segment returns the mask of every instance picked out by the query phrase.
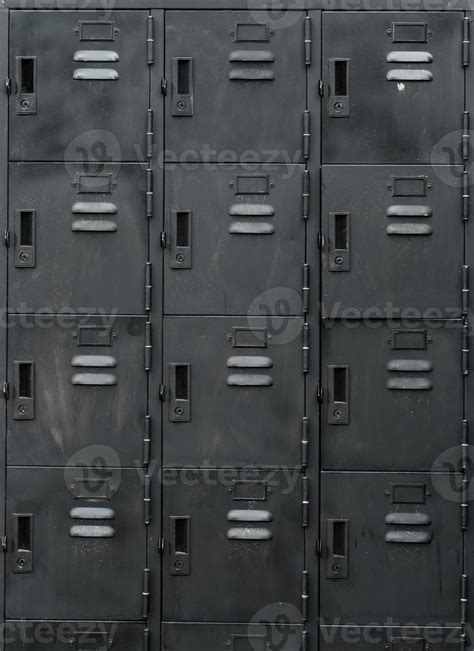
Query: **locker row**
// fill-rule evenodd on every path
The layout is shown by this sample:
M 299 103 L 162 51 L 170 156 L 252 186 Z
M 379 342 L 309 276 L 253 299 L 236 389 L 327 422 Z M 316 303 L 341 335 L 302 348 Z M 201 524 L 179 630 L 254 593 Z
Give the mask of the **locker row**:
M 160 304 L 163 287 L 165 314 L 253 314 L 302 315 L 305 309 L 304 287 L 310 290 L 310 300 L 317 303 L 320 268 L 322 264 L 322 314 L 334 318 L 459 317 L 462 313 L 463 266 L 474 263 L 474 234 L 469 223 L 464 234 L 466 178 L 460 166 L 324 166 L 322 174 L 322 208 L 319 204 L 319 175 L 310 176 L 301 165 L 231 166 L 196 165 L 165 168 L 163 179 L 155 174 L 154 217 L 147 220 L 147 168 L 131 164 L 105 164 L 93 175 L 85 164 L 10 163 L 8 247 L 8 306 L 15 313 L 68 309 L 92 313 L 143 314 L 153 298 Z
M 319 381 L 318 328 L 309 331 L 301 318 L 165 317 L 162 333 L 157 326 L 151 333 L 145 317 L 95 317 L 70 317 L 64 325 L 52 317 L 40 324 L 12 316 L 8 330 L 7 441 L 7 463 L 11 465 L 63 465 L 86 446 L 104 444 L 117 452 L 117 465 L 134 467 L 160 457 L 162 440 L 164 466 L 267 467 L 301 468 L 317 462 L 320 436 L 323 469 L 353 470 L 460 471 L 448 454 L 459 449 L 463 440 L 463 419 L 473 419 L 472 380 L 469 371 L 470 331 L 461 320 L 422 322 L 325 322 L 322 328 L 322 377 Z M 462 402 L 466 385 L 466 413 Z M 147 356 L 152 346 L 152 365 Z
M 146 134 L 155 131 L 155 146 L 165 145 L 164 158 L 211 162 L 222 161 L 229 154 L 261 162 L 303 163 L 309 156 L 319 157 L 319 111 L 322 117 L 322 159 L 324 163 L 432 163 L 462 163 L 461 142 L 465 107 L 464 72 L 467 68 L 468 105 L 474 100 L 474 87 L 468 66 L 468 28 L 462 12 L 293 12 L 290 24 L 274 29 L 266 11 L 111 11 L 109 17 L 100 19 L 94 11 L 12 11 L 10 15 L 10 68 L 7 89 L 10 94 L 10 160 L 48 161 L 81 160 L 89 154 L 113 160 L 144 161 L 154 149 Z M 152 109 L 155 127 L 147 114 Z
M 407 473 L 323 473 L 321 479 L 321 537 L 319 555 L 315 539 L 306 541 L 314 548 L 305 566 L 304 553 L 305 527 L 311 518 L 318 520 L 318 488 L 310 484 L 310 507 L 303 520 L 302 501 L 304 491 L 302 474 L 276 471 L 234 473 L 226 478 L 214 472 L 179 475 L 173 483 L 152 480 L 151 516 L 159 518 L 160 492 L 163 498 L 161 557 L 157 539 L 150 538 L 148 566 L 144 565 L 147 539 L 142 512 L 136 507 L 143 499 L 143 480 L 137 469 L 121 470 L 103 468 L 100 477 L 72 465 L 66 472 L 59 468 L 8 468 L 6 510 L 8 550 L 6 569 L 6 619 L 92 619 L 140 621 L 143 616 L 143 567 L 152 568 L 147 586 L 152 596 L 159 582 L 159 566 L 162 558 L 162 582 L 166 596 L 162 605 L 164 622 L 251 623 L 259 612 L 272 604 L 280 606 L 289 624 L 299 625 L 309 616 L 316 618 L 318 574 L 321 587 L 321 617 L 326 625 L 384 623 L 390 615 L 394 625 L 455 626 L 461 619 L 459 598 L 463 551 L 459 496 L 460 476 Z M 468 533 L 465 550 L 469 566 L 474 559 Z M 223 596 L 218 600 L 208 577 L 214 577 Z M 384 587 L 379 593 L 370 588 L 375 584 Z M 443 563 L 437 562 L 442 549 Z M 304 577 L 309 581 L 302 591 Z

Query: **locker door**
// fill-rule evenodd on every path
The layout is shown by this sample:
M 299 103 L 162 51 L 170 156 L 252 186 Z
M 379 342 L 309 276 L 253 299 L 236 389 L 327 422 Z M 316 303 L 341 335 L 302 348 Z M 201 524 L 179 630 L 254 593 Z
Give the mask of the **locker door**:
M 6 623 L 6 640 L 11 651 L 28 651 L 35 642 L 48 651 L 79 651 L 83 650 L 106 651 L 111 647 L 120 651 L 129 651 L 133 648 L 138 649 L 143 644 L 145 624 L 133 624 L 117 622 L 101 622 L 93 621 L 89 622 L 30 620 L 11 620 Z
M 438 476 L 435 485 L 428 474 L 360 473 L 327 473 L 322 474 L 321 517 L 323 552 L 321 563 L 321 615 L 327 623 L 337 617 L 340 623 L 368 624 L 372 622 L 385 622 L 389 616 L 396 625 L 452 625 L 460 621 L 460 585 L 462 570 L 462 535 L 459 502 L 446 499 L 451 493 L 449 475 Z
M 9 259 L 10 288 L 9 303 L 11 311 L 34 312 L 46 309 L 58 312 L 65 309 L 89 312 L 100 309 L 105 313 L 139 314 L 144 312 L 145 267 L 148 257 L 148 226 L 145 201 L 146 194 L 145 171 L 140 165 L 100 164 L 91 175 L 88 165 L 53 163 L 49 164 L 19 163 L 10 165 L 10 225 L 12 250 Z
M 164 321 L 164 372 L 167 389 L 164 413 L 164 465 L 180 467 L 186 465 L 201 467 L 204 463 L 219 467 L 250 465 L 258 467 L 281 465 L 293 468 L 301 465 L 301 449 L 304 388 L 302 341 L 303 318 L 276 318 L 254 317 L 250 319 L 230 317 L 166 317 Z
M 394 318 L 406 310 L 417 310 L 420 316 L 454 317 L 460 315 L 463 255 L 463 216 L 461 181 L 464 168 L 438 168 L 415 166 L 325 166 L 323 170 L 323 229 L 325 244 L 322 256 L 323 268 L 323 305 L 326 314 L 341 317 L 348 313 L 353 316 Z M 444 181 L 449 173 L 460 182 L 456 185 L 449 185 Z
M 16 316 L 9 331 L 9 346 L 11 397 L 8 403 L 8 463 L 14 465 L 63 465 L 74 455 L 90 445 L 100 444 L 107 445 L 115 450 L 119 458 L 119 464 L 132 466 L 136 460 L 143 458 L 143 444 L 146 410 L 145 317 L 48 317 L 42 320 L 34 315 Z
M 169 11 L 166 15 L 166 77 L 169 82 L 165 105 L 166 149 L 181 162 L 228 162 L 229 151 L 233 163 L 250 153 L 252 160 L 292 163 L 303 162 L 303 114 L 306 104 L 306 74 L 303 42 L 304 36 L 304 13 L 286 29 L 272 30 L 266 12 L 252 11 Z
M 303 265 L 305 261 L 305 224 L 301 197 L 303 190 L 303 166 L 232 166 L 197 165 L 190 168 L 172 168 L 166 172 L 166 188 L 165 228 L 168 242 L 165 251 L 165 314 L 246 314 L 261 294 L 274 288 L 276 309 L 288 316 L 302 313 Z
M 13 81 L 14 94 L 10 102 L 10 158 L 14 160 L 58 161 L 69 160 L 89 163 L 96 160 L 133 161 L 144 152 L 147 125 L 148 91 L 148 69 L 146 47 L 148 11 L 115 11 L 105 20 L 98 11 L 12 11 L 10 23 L 10 76 Z
M 323 76 L 325 87 L 322 109 L 323 123 L 323 163 L 400 163 L 417 164 L 430 162 L 434 146 L 449 133 L 461 129 L 464 106 L 462 53 L 462 14 L 454 12 L 402 12 L 323 12 Z M 461 146 L 453 154 L 453 163 L 461 162 Z
M 322 408 L 322 468 L 334 470 L 424 470 L 439 469 L 439 456 L 448 448 L 459 445 L 461 438 L 460 432 L 463 412 L 462 335 L 462 321 L 405 322 L 401 323 L 377 321 L 341 321 L 329 323 L 323 330 L 323 368 L 324 404 Z
M 143 571 L 145 567 L 145 529 L 143 511 L 139 506 L 143 498 L 143 488 L 138 471 L 78 466 L 66 470 L 58 468 L 9 468 L 7 482 L 7 535 L 10 542 L 7 564 L 6 603 L 6 618 L 39 619 L 111 619 L 140 620 L 142 616 Z
M 303 564 L 303 535 L 301 506 L 302 490 L 301 475 L 297 473 L 239 471 L 201 471 L 191 470 L 165 475 L 163 518 L 166 544 L 163 565 L 163 585 L 166 598 L 163 602 L 163 621 L 168 622 L 214 622 L 237 623 L 250 622 L 259 609 L 274 603 L 288 604 L 289 624 L 301 624 L 301 595 Z M 171 478 L 175 478 L 173 485 L 169 486 Z M 223 596 L 216 599 L 217 591 Z

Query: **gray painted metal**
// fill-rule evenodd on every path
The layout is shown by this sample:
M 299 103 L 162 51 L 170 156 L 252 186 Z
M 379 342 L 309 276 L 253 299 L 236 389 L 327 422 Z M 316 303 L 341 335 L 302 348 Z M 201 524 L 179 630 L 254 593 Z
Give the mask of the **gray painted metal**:
M 426 474 L 370 473 L 322 473 L 321 516 L 323 550 L 323 561 L 321 569 L 321 615 L 327 624 L 340 616 L 340 623 L 387 624 L 387 613 L 396 613 L 396 623 L 408 622 L 418 625 L 429 625 L 436 621 L 437 626 L 450 625 L 459 619 L 459 583 L 462 570 L 462 535 L 459 525 L 459 502 L 445 498 L 451 493 L 451 475 L 441 475 L 431 478 Z M 428 514 L 430 525 L 415 525 L 409 528 L 402 524 L 387 524 L 387 514 L 400 514 L 405 512 Z M 346 528 L 347 534 L 344 540 L 339 532 L 331 545 L 327 534 L 338 524 Z M 409 541 L 410 534 L 423 534 L 431 541 L 426 545 L 416 540 Z M 402 533 L 405 541 L 399 543 L 392 541 L 389 534 Z M 342 571 L 335 571 L 345 562 L 348 576 L 339 576 Z M 443 558 L 441 563 L 438 554 L 443 548 Z
M 323 328 L 322 375 L 325 394 L 321 421 L 322 467 L 332 470 L 441 470 L 444 458 L 440 456 L 446 449 L 459 444 L 463 411 L 462 388 L 463 380 L 460 350 L 462 346 L 462 322 L 387 322 L 374 320 L 374 322 L 330 322 Z
M 133 466 L 135 460 L 142 459 L 143 439 L 146 408 L 145 337 L 145 317 L 66 317 L 32 317 L 11 317 L 9 333 L 9 351 L 12 399 L 8 404 L 8 463 L 15 465 L 65 465 L 73 454 L 75 462 L 81 459 L 88 464 L 88 447 L 95 445 L 110 446 L 119 460 L 118 464 Z M 31 376 L 26 388 L 22 390 L 19 376 L 15 372 L 15 365 L 31 365 Z M 25 403 L 31 404 L 34 411 L 30 415 L 22 413 Z
M 325 86 L 322 123 L 323 132 L 322 153 L 324 163 L 406 163 L 411 164 L 430 163 L 434 146 L 451 132 L 459 129 L 463 108 L 462 28 L 459 13 L 374 13 L 329 12 L 323 15 L 323 78 Z M 428 51 L 433 60 L 430 64 L 388 63 L 387 59 L 392 52 L 408 52 Z M 387 80 L 388 72 L 396 70 L 419 72 L 428 66 L 433 81 L 406 80 L 404 72 L 394 76 L 397 80 Z M 453 164 L 461 161 L 460 154 L 455 150 Z

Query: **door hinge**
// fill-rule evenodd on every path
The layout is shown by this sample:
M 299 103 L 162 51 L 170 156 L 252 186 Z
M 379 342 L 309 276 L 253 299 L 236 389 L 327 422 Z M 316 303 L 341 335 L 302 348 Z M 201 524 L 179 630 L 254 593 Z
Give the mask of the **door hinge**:
M 466 622 L 467 609 L 468 601 L 468 577 L 465 573 L 461 577 L 461 619 L 460 623 L 464 625 Z
M 160 384 L 159 387 L 159 398 L 160 402 L 164 402 L 165 400 L 165 398 L 166 388 L 164 384 Z
M 152 303 L 152 263 L 148 262 L 147 261 L 145 269 L 145 312 L 150 312 Z
M 303 219 L 306 220 L 309 218 L 309 212 L 310 190 L 310 184 L 309 171 L 305 170 L 303 173 Z
M 463 375 L 465 376 L 469 375 L 469 351 L 470 353 L 469 344 L 469 327 L 467 323 L 464 323 L 462 333 L 462 339 L 463 339 L 462 343 Z
M 6 77 L 5 82 L 5 90 L 7 95 L 12 95 L 13 89 L 13 83 L 11 77 Z
M 6 247 L 10 247 L 11 243 L 11 233 L 9 229 L 7 227 L 4 232 L 4 244 Z
M 147 466 L 150 464 L 151 458 L 151 418 L 150 414 L 145 416 L 144 433 L 144 438 L 143 459 L 144 465 Z
M 468 529 L 468 501 L 469 481 L 467 473 L 469 466 L 469 422 L 465 418 L 462 422 L 462 426 L 461 469 L 463 475 L 462 484 L 461 515 L 461 528 L 463 531 Z
M 311 65 L 312 49 L 312 33 L 311 35 L 312 29 L 311 18 L 306 15 L 304 23 L 304 49 L 305 65 L 307 66 Z
M 150 371 L 152 364 L 152 324 L 148 321 L 145 325 L 145 371 Z
M 302 289 L 303 305 L 303 314 L 306 316 L 309 310 L 310 286 L 310 267 L 308 263 L 303 264 L 303 285 Z
M 470 180 L 468 171 L 463 171 L 463 194 L 462 198 L 463 202 L 463 220 L 467 221 L 470 215 Z
M 462 480 L 462 487 L 461 510 L 461 530 L 465 532 L 468 528 L 468 499 L 469 485 L 469 481 L 468 477 L 464 473 Z
M 161 93 L 164 97 L 165 96 L 167 95 L 168 85 L 166 78 L 162 78 L 161 81 Z
M 308 160 L 310 156 L 310 114 L 309 110 L 305 110 L 303 116 L 303 156 L 305 160 Z
M 302 422 L 302 439 L 301 443 L 302 447 L 301 452 L 301 464 L 303 469 L 307 468 L 308 464 L 309 435 L 309 417 L 303 417 Z
M 147 114 L 147 134 L 146 138 L 147 146 L 147 159 L 150 161 L 153 157 L 154 133 L 154 113 L 152 109 L 148 109 Z
M 470 18 L 466 16 L 463 20 L 463 39 L 462 48 L 463 66 L 466 67 L 470 65 Z
M 463 265 L 462 268 L 462 314 L 467 316 L 469 309 L 469 297 L 470 299 L 469 292 L 469 265 Z
M 302 480 L 302 526 L 306 528 L 309 524 L 309 481 L 307 477 L 303 477 Z
M 148 65 L 154 65 L 154 19 L 153 15 L 148 17 L 147 34 L 147 61 Z
M 305 374 L 309 372 L 309 364 L 310 342 L 310 327 L 308 323 L 304 323 L 303 328 L 303 373 Z
M 470 114 L 467 110 L 463 114 L 463 122 L 462 145 L 462 157 L 463 161 L 469 160 L 470 154 Z
M 149 167 L 146 172 L 147 178 L 147 190 L 146 195 L 147 199 L 146 203 L 147 207 L 147 218 L 149 219 L 153 217 L 153 205 L 154 201 L 153 180 L 153 170 Z
M 323 404 L 324 400 L 324 391 L 322 387 L 318 386 L 316 392 L 316 400 L 318 404 Z
M 6 553 L 8 550 L 8 540 L 6 535 L 3 535 L 1 539 L 1 548 L 3 553 Z
M 145 620 L 148 616 L 149 612 L 150 600 L 150 569 L 146 568 L 143 573 L 143 581 L 142 604 L 142 615 Z
M 166 249 L 167 245 L 167 235 L 165 231 L 162 231 L 160 234 L 160 244 L 161 248 Z
M 149 651 L 150 647 L 150 629 L 146 627 L 144 629 L 144 651 Z
M 145 475 L 144 480 L 144 519 L 145 525 L 149 525 L 151 521 L 151 479 L 149 475 Z
M 2 392 L 3 394 L 4 399 L 7 400 L 9 399 L 10 391 L 9 383 L 6 380 L 3 384 Z
M 301 596 L 302 600 L 302 604 L 301 611 L 302 615 L 302 619 L 305 623 L 308 618 L 308 602 L 309 598 L 308 589 L 309 580 L 308 571 L 302 571 L 302 592 Z

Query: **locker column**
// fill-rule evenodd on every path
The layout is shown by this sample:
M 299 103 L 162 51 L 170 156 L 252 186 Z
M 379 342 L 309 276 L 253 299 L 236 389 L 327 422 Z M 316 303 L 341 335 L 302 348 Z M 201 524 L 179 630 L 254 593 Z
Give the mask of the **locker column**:
M 421 648 L 448 648 L 451 639 L 461 640 L 463 619 L 461 601 L 464 597 L 463 530 L 460 502 L 464 407 L 463 402 L 463 302 L 462 297 L 464 257 L 462 125 L 464 109 L 463 12 L 360 12 L 323 13 L 322 184 L 322 314 L 321 497 L 321 647 L 344 648 L 350 644 L 365 650 L 377 643 L 393 649 L 416 643 Z M 440 159 L 453 133 L 459 134 L 450 155 Z M 358 633 L 348 639 L 346 625 L 357 624 Z M 409 633 L 400 628 L 409 623 L 416 625 Z M 439 547 L 443 549 L 442 561 L 436 562 Z

